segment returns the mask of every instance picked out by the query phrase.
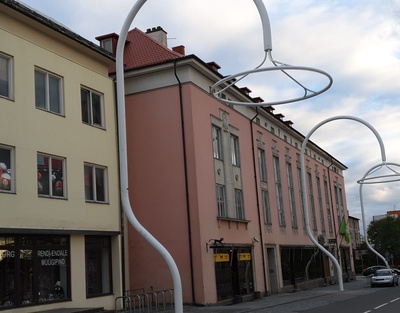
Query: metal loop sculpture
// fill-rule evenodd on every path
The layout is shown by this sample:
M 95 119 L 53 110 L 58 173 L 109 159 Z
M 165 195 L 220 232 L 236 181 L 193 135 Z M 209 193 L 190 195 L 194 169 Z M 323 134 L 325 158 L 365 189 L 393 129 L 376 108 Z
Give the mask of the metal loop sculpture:
M 257 7 L 261 18 L 263 30 L 264 49 L 265 55 L 261 64 L 255 68 L 232 75 L 226 77 L 220 80 L 212 86 L 210 92 L 215 98 L 225 103 L 233 105 L 252 106 L 264 106 L 285 104 L 300 101 L 314 97 L 324 92 L 330 88 L 333 82 L 332 77 L 327 73 L 321 70 L 315 68 L 302 66 L 296 66 L 283 63 L 272 58 L 272 45 L 270 24 L 267 12 L 262 0 L 253 0 Z M 223 96 L 225 91 L 249 75 L 262 72 L 270 72 L 273 71 L 280 71 L 301 88 L 303 92 L 302 96 L 290 98 L 285 100 L 269 101 L 259 103 L 231 100 Z M 317 73 L 327 78 L 327 82 L 324 87 L 316 91 L 307 87 L 291 75 L 290 76 L 289 71 L 304 71 Z M 271 62 L 273 67 L 261 67 L 268 58 Z

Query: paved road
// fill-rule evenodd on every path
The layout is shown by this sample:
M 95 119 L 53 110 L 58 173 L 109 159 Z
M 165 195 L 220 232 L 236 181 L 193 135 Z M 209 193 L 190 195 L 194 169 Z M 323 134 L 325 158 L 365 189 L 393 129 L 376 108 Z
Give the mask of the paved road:
M 203 313 L 245 313 L 249 312 L 254 313 L 292 313 L 305 312 L 332 303 L 339 302 L 361 296 L 377 292 L 381 288 L 371 288 L 367 283 L 365 277 L 359 276 L 356 280 L 344 283 L 344 291 L 339 291 L 338 285 L 331 285 L 308 290 L 298 291 L 289 293 L 274 295 L 257 300 L 228 306 L 196 307 L 190 306 L 184 306 L 184 312 Z M 400 287 L 396 287 L 400 292 Z

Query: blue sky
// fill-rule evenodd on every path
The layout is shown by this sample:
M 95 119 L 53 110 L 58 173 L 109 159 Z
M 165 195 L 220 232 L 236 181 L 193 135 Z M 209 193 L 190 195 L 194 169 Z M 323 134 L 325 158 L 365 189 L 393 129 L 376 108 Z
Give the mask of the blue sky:
M 350 115 L 364 120 L 373 126 L 382 138 L 385 146 L 387 161 L 396 163 L 400 162 L 400 0 L 340 0 L 330 1 L 304 0 L 300 1 L 278 0 L 264 0 L 271 23 L 273 54 L 275 59 L 293 65 L 313 67 L 326 71 L 333 77 L 334 83 L 328 91 L 319 96 L 308 100 L 276 107 L 274 111 L 284 114 L 285 118 L 294 122 L 293 127 L 305 135 L 317 124 L 326 119 L 339 115 Z M 168 34 L 169 47 L 185 45 L 187 54 L 195 54 L 206 62 L 213 61 L 219 64 L 223 75 L 229 75 L 254 68 L 263 60 L 263 49 L 261 19 L 252 0 L 148 0 L 139 12 L 131 26 L 144 30 L 161 25 Z M 341 120 L 324 125 L 313 134 L 311 139 L 350 168 L 345 173 L 347 200 L 350 215 L 361 219 L 358 181 L 370 168 L 381 162 L 379 145 L 374 134 L 362 124 L 353 121 Z M 123 22 L 134 1 L 122 0 L 112 1 L 82 0 L 24 0 L 22 2 L 52 18 L 89 40 L 96 42 L 95 37 L 113 32 L 119 33 Z M 370 185 L 364 188 L 364 202 L 367 225 L 374 215 L 385 214 L 387 210 L 400 209 L 400 182 Z M 292 91 L 281 86 L 277 89 L 270 85 L 268 72 L 257 75 L 240 87 L 247 86 L 252 90 L 252 97 L 260 96 L 264 99 Z

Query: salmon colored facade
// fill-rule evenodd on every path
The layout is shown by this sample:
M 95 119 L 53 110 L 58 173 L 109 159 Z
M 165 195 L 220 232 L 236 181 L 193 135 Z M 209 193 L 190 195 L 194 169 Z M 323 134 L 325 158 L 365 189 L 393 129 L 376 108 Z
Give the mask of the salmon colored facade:
M 281 114 L 274 114 L 272 107 L 259 108 L 227 105 L 213 98 L 209 93 L 210 87 L 222 77 L 215 63 L 205 63 L 194 55 L 184 56 L 183 47 L 169 49 L 149 37 L 154 29 L 145 34 L 136 29 L 129 33 L 125 53 L 125 84 L 130 198 L 134 212 L 138 219 L 169 251 L 177 264 L 182 279 L 184 303 L 203 305 L 223 304 L 337 281 L 332 263 L 314 247 L 305 230 L 299 176 L 301 143 L 304 138 Z M 346 167 L 327 152 L 310 142 L 306 157 L 308 184 L 307 195 L 310 200 L 310 226 L 315 237 L 340 260 L 345 278 L 351 279 L 354 274 L 352 254 L 339 229 L 342 221 L 347 219 L 343 173 Z M 127 289 L 148 292 L 173 288 L 171 274 L 163 259 L 136 231 L 128 227 L 129 283 Z M 257 98 L 250 98 L 248 90 L 235 87 L 224 92 L 228 99 L 257 102 Z M 117 40 L 115 34 L 99 37 L 100 40 Z M 166 33 L 160 27 L 154 31 Z

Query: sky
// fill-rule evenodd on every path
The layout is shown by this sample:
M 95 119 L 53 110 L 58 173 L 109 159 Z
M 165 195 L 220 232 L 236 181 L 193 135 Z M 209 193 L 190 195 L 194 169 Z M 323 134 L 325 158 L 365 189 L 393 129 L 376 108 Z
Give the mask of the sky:
M 286 64 L 315 68 L 329 73 L 334 81 L 330 89 L 318 96 L 302 101 L 276 106 L 274 113 L 282 113 L 286 120 L 292 120 L 294 128 L 305 136 L 319 123 L 337 116 L 347 117 L 322 124 L 309 138 L 349 168 L 344 172 L 347 205 L 350 215 L 359 219 L 362 228 L 362 221 L 358 181 L 371 169 L 382 162 L 382 146 L 385 152 L 387 162 L 394 163 L 394 169 L 400 173 L 400 130 L 399 126 L 400 119 L 400 0 L 301 0 L 263 0 L 268 13 L 271 27 L 273 58 Z M 263 33 L 260 16 L 254 2 L 250 0 L 148 0 L 136 16 L 131 26 L 145 31 L 149 28 L 161 26 L 167 33 L 169 47 L 184 45 L 187 54 L 194 54 L 206 62 L 214 61 L 221 66 L 220 73 L 225 76 L 256 68 L 264 58 Z M 122 0 L 110 1 L 86 0 L 23 0 L 22 2 L 48 16 L 85 38 L 98 44 L 95 37 L 115 32 L 119 34 L 124 20 L 135 1 Z M 363 199 L 366 225 L 374 216 L 386 214 L 388 210 L 400 210 L 400 182 L 363 185 Z M 252 97 L 261 97 L 266 101 L 281 100 L 280 95 L 299 95 L 286 80 L 275 79 L 276 72 L 263 71 L 239 83 L 239 87 L 249 87 Z M 324 77 L 308 72 L 295 72 L 311 90 L 317 90 L 324 82 Z M 262 67 L 272 67 L 268 59 Z M 348 116 L 357 118 L 348 120 Z

